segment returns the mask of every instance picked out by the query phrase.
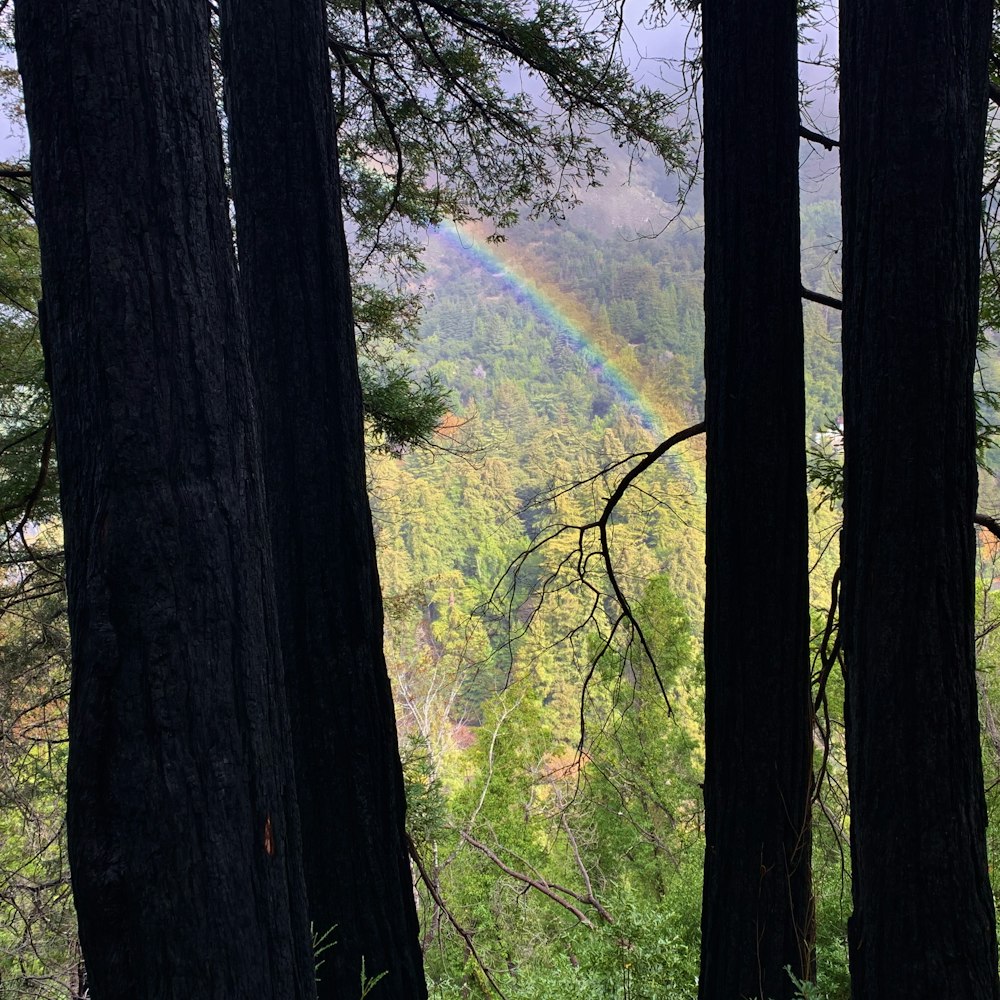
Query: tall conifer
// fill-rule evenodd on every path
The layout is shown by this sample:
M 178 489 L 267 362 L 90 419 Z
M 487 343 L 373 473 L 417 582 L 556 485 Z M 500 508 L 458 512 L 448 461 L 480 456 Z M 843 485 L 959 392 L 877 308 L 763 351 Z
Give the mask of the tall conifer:
M 70 729 L 68 831 L 74 893 L 91 994 L 101 1000 L 307 998 L 314 993 L 291 761 L 246 335 L 238 298 L 210 68 L 208 6 L 195 0 L 19 0 L 16 10 L 18 51 L 30 137 L 35 210 L 42 256 L 42 335 L 52 392 L 59 455 L 73 661 Z
M 364 434 L 347 253 L 342 216 L 325 13 L 322 0 L 224 0 L 222 11 L 225 84 L 242 292 L 248 315 L 263 430 L 264 474 L 301 814 L 310 916 L 315 931 L 337 942 L 324 952 L 318 980 L 321 998 L 355 996 L 361 974 L 389 973 L 378 987 L 381 997 L 412 1000 L 426 996 L 404 825 L 405 801 L 392 698 L 383 653 L 383 619 L 365 471 Z
M 795 992 L 785 966 L 801 977 L 810 973 L 812 926 L 810 861 L 811 721 L 809 685 L 806 484 L 804 434 L 803 336 L 799 268 L 797 27 L 795 2 L 764 6 L 754 0 L 707 0 L 702 4 L 706 245 L 705 262 L 707 485 L 705 668 L 706 674 L 706 845 L 700 1000 L 733 1000 L 737 997 L 787 998 Z
M 849 932 L 853 995 L 857 1000 L 997 998 L 996 920 L 986 865 L 984 800 L 975 684 L 973 518 L 977 492 L 973 387 L 978 303 L 980 210 L 991 7 L 989 0 L 954 0 L 917 7 L 902 0 L 851 0 L 841 5 L 844 304 L 845 523 L 842 544 L 842 623 L 847 683 L 847 743 L 850 786 L 854 909 Z

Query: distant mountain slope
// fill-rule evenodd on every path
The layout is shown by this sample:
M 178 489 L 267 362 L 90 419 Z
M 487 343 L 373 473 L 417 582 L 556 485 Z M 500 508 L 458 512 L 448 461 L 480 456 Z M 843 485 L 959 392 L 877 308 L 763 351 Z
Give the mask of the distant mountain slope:
M 704 398 L 702 287 L 703 231 L 694 192 L 683 214 L 664 198 L 672 183 L 643 163 L 624 187 L 621 165 L 563 223 L 522 224 L 492 244 L 482 228 L 444 229 L 431 235 L 427 252 L 427 302 L 415 357 L 420 368 L 433 369 L 454 392 L 453 414 L 442 442 L 446 451 L 470 451 L 462 456 L 420 452 L 377 461 L 375 471 L 383 582 L 389 595 L 423 589 L 426 634 L 478 606 L 482 627 L 462 653 L 472 662 L 489 661 L 496 681 L 510 669 L 510 657 L 551 680 L 568 657 L 579 670 L 581 653 L 558 643 L 588 615 L 592 597 L 574 576 L 570 533 L 541 549 L 522 565 L 515 584 L 504 573 L 515 558 L 554 526 L 593 521 L 626 465 L 570 493 L 559 491 L 699 420 Z M 628 594 L 640 595 L 651 578 L 665 573 L 698 627 L 703 604 L 703 462 L 701 445 L 694 442 L 668 457 L 647 474 L 613 520 L 613 554 Z M 808 433 L 839 413 L 839 316 L 806 303 Z M 823 200 L 803 207 L 804 280 L 812 287 L 836 293 L 837 205 Z M 599 600 L 597 628 L 615 611 L 606 597 Z M 547 605 L 536 615 L 538 589 L 548 581 Z M 521 626 L 531 618 L 532 634 L 520 637 Z M 489 605 L 490 594 L 499 582 L 501 597 Z M 584 563 L 597 580 L 597 559 Z

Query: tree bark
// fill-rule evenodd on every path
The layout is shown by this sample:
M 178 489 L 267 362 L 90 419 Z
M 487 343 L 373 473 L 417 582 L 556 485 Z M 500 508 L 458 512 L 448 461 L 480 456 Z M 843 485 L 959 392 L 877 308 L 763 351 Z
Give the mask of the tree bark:
M 74 893 L 91 994 L 97 1000 L 152 998 L 306 998 L 315 995 L 269 549 L 266 542 L 257 434 L 245 327 L 239 306 L 210 73 L 208 7 L 194 0 L 17 0 L 17 41 L 31 145 L 32 175 L 43 270 L 43 336 L 57 427 L 73 656 L 70 731 L 68 830 Z
M 977 491 L 973 389 L 979 273 L 979 229 L 991 6 L 988 0 L 957 0 L 915 8 L 902 0 L 852 0 L 841 7 L 844 290 L 845 525 L 842 541 L 842 624 L 846 669 L 854 913 L 848 926 L 854 998 L 996 998 L 998 994 L 994 906 L 986 866 L 984 801 L 975 686 L 973 518 Z
M 367 975 L 389 972 L 378 988 L 380 997 L 421 1000 L 426 996 L 414 898 L 405 837 L 405 800 L 391 692 L 383 652 L 383 619 L 365 472 L 364 430 L 340 189 L 323 0 L 227 0 L 222 6 L 225 83 L 242 291 L 248 312 L 263 424 L 264 470 L 277 583 L 280 628 L 293 727 L 310 915 L 316 933 L 332 932 L 337 945 L 326 952 L 319 973 L 321 998 L 356 995 L 363 962 Z
M 764 8 L 755 0 L 706 0 L 702 5 L 706 246 L 707 577 L 705 639 L 706 699 L 706 847 L 699 996 L 704 1000 L 756 997 L 781 1000 L 796 992 L 784 967 L 803 978 L 811 974 L 812 930 L 810 804 L 812 758 L 808 639 L 807 529 L 803 345 L 799 258 L 796 6 L 792 1 Z

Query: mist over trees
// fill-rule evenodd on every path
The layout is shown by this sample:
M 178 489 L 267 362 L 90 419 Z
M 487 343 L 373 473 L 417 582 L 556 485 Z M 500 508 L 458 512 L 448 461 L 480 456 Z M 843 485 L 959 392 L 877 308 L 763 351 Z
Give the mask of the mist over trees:
M 987 48 L 990 4 L 955 0 L 930 16 L 858 1 L 841 10 L 842 127 L 817 122 L 798 94 L 797 42 L 822 30 L 824 11 L 709 4 L 687 12 L 702 45 L 684 71 L 703 85 L 697 115 L 676 95 L 635 83 L 619 52 L 634 43 L 616 5 L 470 3 L 231 0 L 221 4 L 16 0 L 17 36 L 32 163 L 0 165 L 0 506 L 6 526 L 0 599 L 0 991 L 13 997 L 264 996 L 595 998 L 997 996 L 995 787 L 981 770 L 1000 768 L 995 678 L 1000 487 L 992 476 L 997 281 L 991 263 L 997 142 L 983 115 L 998 60 Z M 824 157 L 800 198 L 799 161 L 809 148 Z M 834 168 L 843 159 L 843 266 Z M 642 39 L 672 13 L 654 3 Z M 72 878 L 63 861 L 64 782 Z M 961 57 L 941 66 L 941 39 Z

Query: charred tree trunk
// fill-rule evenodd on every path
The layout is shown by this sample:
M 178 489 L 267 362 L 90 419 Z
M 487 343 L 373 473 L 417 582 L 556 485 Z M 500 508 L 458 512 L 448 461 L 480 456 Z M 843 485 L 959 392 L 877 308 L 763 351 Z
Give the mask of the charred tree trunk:
M 68 827 L 73 886 L 90 989 L 95 1000 L 303 998 L 315 995 L 288 734 L 245 329 L 239 307 L 210 74 L 208 8 L 201 0 L 18 0 L 18 56 L 24 82 L 44 288 L 43 334 L 57 426 L 73 655 L 70 734 Z
M 699 995 L 704 1000 L 756 997 L 781 1000 L 795 993 L 785 966 L 800 976 L 810 976 L 812 927 L 810 860 L 811 722 L 808 640 L 807 530 L 803 346 L 799 259 L 796 4 L 791 1 L 763 8 L 757 0 L 707 0 L 702 4 L 706 242 L 707 581 L 705 639 L 706 691 L 706 849 Z
M 987 0 L 956 0 L 917 8 L 900 0 L 852 0 L 841 7 L 844 286 L 845 522 L 843 538 L 842 625 L 846 666 L 854 910 L 849 931 L 853 994 L 858 999 L 998 997 L 994 908 L 986 866 L 984 801 L 975 686 L 973 516 L 977 491 L 973 389 L 979 270 L 979 228 L 991 5 Z
M 392 699 L 383 652 L 382 608 L 366 482 L 363 420 L 340 189 L 323 3 L 319 0 L 227 0 L 222 4 L 224 68 L 242 289 L 249 319 L 262 416 L 266 487 L 277 584 L 280 628 L 292 719 L 311 922 L 318 933 L 332 932 L 337 945 L 325 953 L 318 986 L 321 998 L 347 997 L 357 993 L 362 961 L 369 976 L 387 971 L 379 996 L 410 1000 L 426 997 L 404 827 L 405 802 Z

